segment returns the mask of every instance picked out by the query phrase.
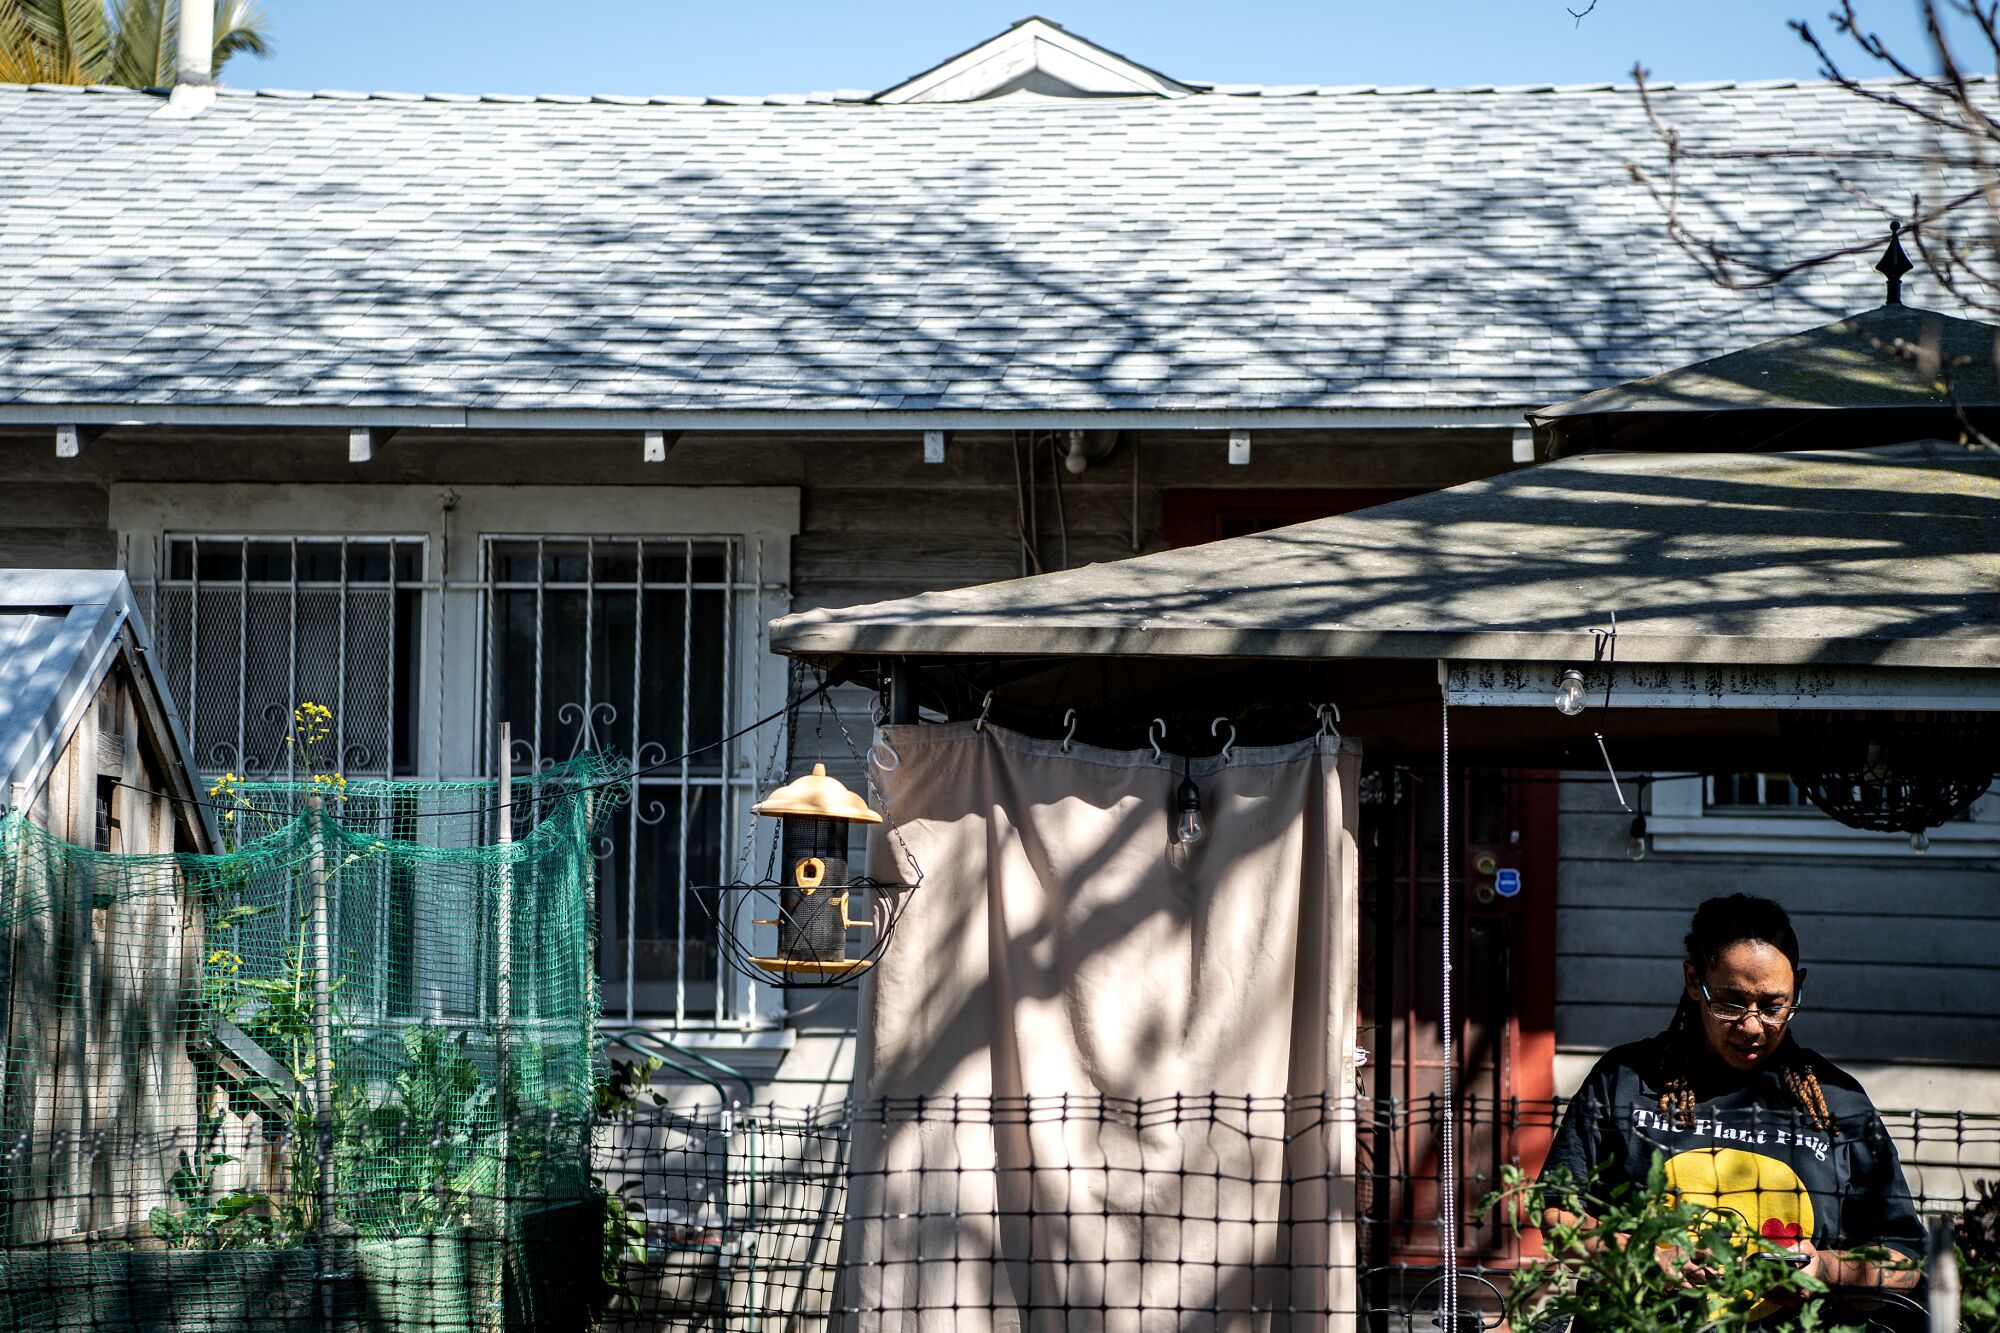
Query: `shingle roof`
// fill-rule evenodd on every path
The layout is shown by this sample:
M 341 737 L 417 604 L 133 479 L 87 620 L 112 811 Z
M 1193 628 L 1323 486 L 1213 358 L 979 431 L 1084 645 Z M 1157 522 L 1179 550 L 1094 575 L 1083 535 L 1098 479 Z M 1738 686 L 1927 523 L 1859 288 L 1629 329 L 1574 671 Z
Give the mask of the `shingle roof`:
M 0 569 L 0 812 L 17 797 L 32 801 L 60 754 L 62 743 L 79 721 L 115 656 L 127 651 L 130 668 L 151 698 L 144 714 L 161 719 L 160 748 L 177 768 L 167 776 L 167 785 L 190 797 L 191 749 L 169 693 L 156 676 L 145 630 L 125 575 L 119 571 Z M 206 807 L 199 809 L 201 825 L 213 832 Z
M 1006 98 L 966 105 L 852 106 L 828 97 L 657 105 L 663 101 L 227 94 L 195 120 L 155 121 L 155 95 L 0 89 L 0 419 L 43 419 L 41 405 L 138 404 L 174 408 L 552 412 L 1507 409 L 1537 406 L 1751 344 L 1877 303 L 1880 283 L 1863 262 L 1825 268 L 1774 294 L 1719 291 L 1667 242 L 1659 212 L 1624 166 L 1662 157 L 1635 92 L 1596 85 L 1570 90 L 1227 90 L 1175 100 Z M 1778 83 L 1662 91 L 1658 107 L 1692 142 L 1891 149 L 1911 137 L 1899 114 L 1827 85 Z M 1877 234 L 1883 221 L 1807 161 L 1715 162 L 1693 183 L 1715 208 L 1783 255 L 1806 254 Z M 1932 282 L 1914 274 L 1910 299 L 1948 309 Z M 1850 159 L 1849 176 L 1894 168 Z

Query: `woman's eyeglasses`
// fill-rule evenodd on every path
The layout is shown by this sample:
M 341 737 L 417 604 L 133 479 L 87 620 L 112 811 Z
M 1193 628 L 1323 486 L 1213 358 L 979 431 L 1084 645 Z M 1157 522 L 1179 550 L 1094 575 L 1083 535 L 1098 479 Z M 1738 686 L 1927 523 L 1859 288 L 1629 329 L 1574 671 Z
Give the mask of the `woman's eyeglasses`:
M 1802 988 L 1792 1001 L 1777 1004 L 1766 1008 L 1716 1000 L 1712 997 L 1706 984 L 1702 983 L 1700 988 L 1705 1007 L 1717 1018 L 1730 1023 L 1742 1022 L 1755 1013 L 1762 1022 L 1777 1025 L 1787 1023 L 1799 1010 L 1803 997 Z

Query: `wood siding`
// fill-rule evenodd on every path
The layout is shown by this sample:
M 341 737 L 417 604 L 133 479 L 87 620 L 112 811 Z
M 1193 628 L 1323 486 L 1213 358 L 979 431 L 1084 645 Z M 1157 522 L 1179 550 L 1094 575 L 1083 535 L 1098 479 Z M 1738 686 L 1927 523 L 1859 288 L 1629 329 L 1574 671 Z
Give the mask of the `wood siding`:
M 1594 1051 L 1662 1029 L 1679 994 L 1682 941 L 1693 909 L 1706 897 L 1738 891 L 1776 899 L 1794 916 L 1809 973 L 1805 1008 L 1797 1021 L 1797 1036 L 1836 1062 L 2000 1067 L 2000 868 L 1986 862 L 1928 859 L 1910 853 L 1850 858 L 1661 854 L 1633 863 L 1625 851 L 1631 816 L 1619 809 L 1607 785 L 1564 784 L 1558 927 L 1557 1045 L 1566 1051 Z M 1965 1108 L 2000 1112 L 2000 1080 L 1991 1105 Z
M 349 464 L 345 430 L 232 430 L 116 429 L 89 443 L 77 459 L 56 459 L 51 428 L 0 427 L 0 476 L 8 477 L 8 503 L 0 509 L 0 563 L 109 568 L 118 560 L 108 522 L 108 485 L 114 482 L 259 482 L 433 485 L 792 485 L 802 492 L 803 525 L 793 551 L 796 607 L 846 605 L 1017 576 L 1023 569 L 1015 466 L 1029 436 L 997 432 L 952 434 L 943 464 L 924 464 L 920 434 L 684 434 L 662 464 L 641 462 L 639 432 L 526 435 L 427 430 L 398 432 L 365 464 Z M 1045 434 L 1038 437 L 1030 535 L 1045 568 L 1060 568 L 1066 527 L 1070 566 L 1133 555 L 1133 465 L 1139 466 L 1137 550 L 1160 550 L 1161 491 L 1178 488 L 1435 488 L 1487 476 L 1510 467 L 1509 432 L 1493 430 L 1257 432 L 1252 465 L 1230 466 L 1224 431 L 1131 432 L 1080 477 L 1061 472 Z
M 24 885 L 47 894 L 43 902 L 21 904 L 6 942 L 11 954 L 4 1018 L 9 1059 L 0 1122 L 30 1145 L 8 1183 L 11 1205 L 0 1217 L 0 1228 L 15 1244 L 64 1242 L 92 1235 L 140 1235 L 151 1209 L 169 1202 L 168 1183 L 196 1118 L 196 1081 L 180 1019 L 198 981 L 203 936 L 200 904 L 172 878 L 101 882 L 74 872 L 55 882 Z M 109 799 L 108 851 L 139 855 L 187 849 L 171 801 L 154 794 L 167 786 L 161 758 L 147 742 L 133 681 L 121 660 L 112 667 L 66 742 L 48 781 L 29 806 L 29 817 L 63 841 L 87 848 L 99 845 L 98 805 L 101 783 Z M 90 1155 L 60 1151 L 57 1145 L 125 1134 L 152 1150 L 120 1159 L 121 1178 L 89 1178 Z

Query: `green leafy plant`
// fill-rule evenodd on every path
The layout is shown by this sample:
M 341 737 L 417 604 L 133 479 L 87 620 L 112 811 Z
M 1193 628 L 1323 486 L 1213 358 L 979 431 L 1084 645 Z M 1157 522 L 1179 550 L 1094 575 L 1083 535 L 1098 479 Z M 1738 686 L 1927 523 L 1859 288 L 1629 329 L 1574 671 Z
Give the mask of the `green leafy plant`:
M 1955 1222 L 1954 1229 L 1960 1273 L 1961 1326 L 1968 1329 L 2000 1328 L 2000 1181 L 1982 1180 L 1976 1183 L 1976 1198 Z
M 169 1181 L 169 1193 L 175 1204 L 151 1209 L 148 1220 L 152 1234 L 174 1249 L 206 1249 L 247 1248 L 271 1243 L 275 1224 L 271 1201 L 267 1196 L 234 1192 L 212 1200 L 213 1177 L 217 1168 L 235 1161 L 234 1157 L 207 1149 L 193 1154 L 183 1150 L 179 1155 L 179 1167 Z
M 624 1272 L 627 1262 L 642 1265 L 647 1261 L 647 1222 L 638 1193 L 640 1181 L 626 1181 L 613 1189 L 601 1176 L 593 1174 L 590 1183 L 603 1205 L 603 1230 L 598 1293 L 593 1305 L 596 1317 L 603 1319 L 622 1298 L 628 1302 L 634 1297 Z M 665 1097 L 649 1089 L 650 1076 L 664 1065 L 656 1056 L 633 1060 L 610 1060 L 607 1073 L 594 1090 L 594 1110 L 600 1121 L 632 1111 L 644 1097 L 656 1106 L 668 1105 Z
M 357 1129 L 345 1136 L 341 1174 L 357 1183 L 342 1195 L 354 1199 L 357 1225 L 397 1236 L 478 1224 L 478 1202 L 498 1196 L 501 1157 L 497 1093 L 467 1052 L 469 1032 L 452 1033 L 423 1022 L 403 1029 L 404 1063 L 387 1098 L 375 1106 L 344 1111 L 340 1118 Z
M 246 928 L 270 910 L 268 905 L 243 901 L 254 885 L 249 875 L 239 871 L 213 885 L 207 911 L 208 948 L 204 956 L 200 992 L 202 1004 L 219 1031 L 232 1027 L 270 1059 L 261 1078 L 280 1099 L 289 1145 L 282 1196 L 275 1209 L 277 1234 L 298 1239 L 319 1229 L 319 1123 L 314 1101 L 317 1026 L 334 1015 L 321 1015 L 313 948 L 313 880 L 301 866 L 288 869 L 284 897 L 293 906 L 282 957 L 273 968 L 242 940 Z M 327 707 L 307 700 L 296 708 L 286 742 L 294 763 L 308 774 L 313 795 L 345 802 L 347 783 L 330 750 L 333 714 Z M 257 813 L 239 775 L 230 771 L 210 784 L 209 795 L 218 800 L 224 850 L 237 852 L 244 822 L 238 816 Z M 320 871 L 331 884 L 342 870 L 372 854 L 373 847 L 352 848 Z M 330 977 L 325 991 L 329 1001 L 341 994 L 345 978 Z M 346 1094 L 334 1088 L 336 1107 Z
M 1817 1304 L 1827 1285 L 1781 1259 L 1784 1248 L 1742 1226 L 1740 1220 L 1679 1197 L 1667 1185 L 1663 1160 L 1657 1153 L 1645 1182 L 1599 1187 L 1556 1170 L 1537 1182 L 1512 1166 L 1503 1170 L 1503 1188 L 1487 1200 L 1518 1230 L 1551 1206 L 1578 1220 L 1545 1227 L 1544 1240 L 1551 1257 L 1517 1269 L 1505 1299 L 1510 1328 L 1523 1332 L 1547 1320 L 1568 1317 L 1573 1333 L 1736 1333 L 1753 1328 L 1810 1333 L 1860 1333 L 1860 1329 L 1833 1329 L 1824 1322 Z M 1705 1286 L 1689 1287 L 1668 1273 L 1693 1259 L 1712 1274 Z

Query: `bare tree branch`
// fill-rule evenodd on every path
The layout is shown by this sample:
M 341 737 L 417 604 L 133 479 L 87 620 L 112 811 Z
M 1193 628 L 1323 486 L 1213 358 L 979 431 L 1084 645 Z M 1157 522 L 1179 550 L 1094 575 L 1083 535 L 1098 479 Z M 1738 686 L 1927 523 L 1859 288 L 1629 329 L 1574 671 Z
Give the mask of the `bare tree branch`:
M 1839 0 L 1829 19 L 1839 45 L 1874 73 L 1866 79 L 1842 62 L 1834 46 L 1803 20 L 1790 25 L 1813 54 L 1822 77 L 1846 94 L 1894 112 L 1909 129 L 1909 147 L 1857 149 L 1773 144 L 1750 147 L 1691 143 L 1670 121 L 1641 67 L 1633 72 L 1647 120 L 1666 157 L 1660 166 L 1627 163 L 1628 173 L 1660 210 L 1667 236 L 1712 282 L 1734 291 L 1775 287 L 1810 271 L 1880 250 L 1890 222 L 1900 222 L 1922 265 L 1955 301 L 1986 319 L 2000 321 L 2000 109 L 1994 96 L 1996 74 L 1969 74 L 1968 68 L 2000 69 L 2000 0 L 1919 0 L 1923 51 L 1901 51 L 1867 26 L 1855 0 Z M 1706 196 L 1688 196 L 1689 168 L 1695 164 L 1801 161 L 1820 163 L 1826 182 L 1881 217 L 1883 227 L 1816 254 L 1774 259 L 1768 245 L 1725 219 Z M 1935 349 L 1896 346 L 1875 349 L 1905 360 L 1950 395 L 1967 445 L 2000 451 L 2000 446 L 1975 424 L 1949 389 L 1957 366 L 1939 358 Z M 1886 176 L 1905 192 L 1892 199 L 1876 195 Z

